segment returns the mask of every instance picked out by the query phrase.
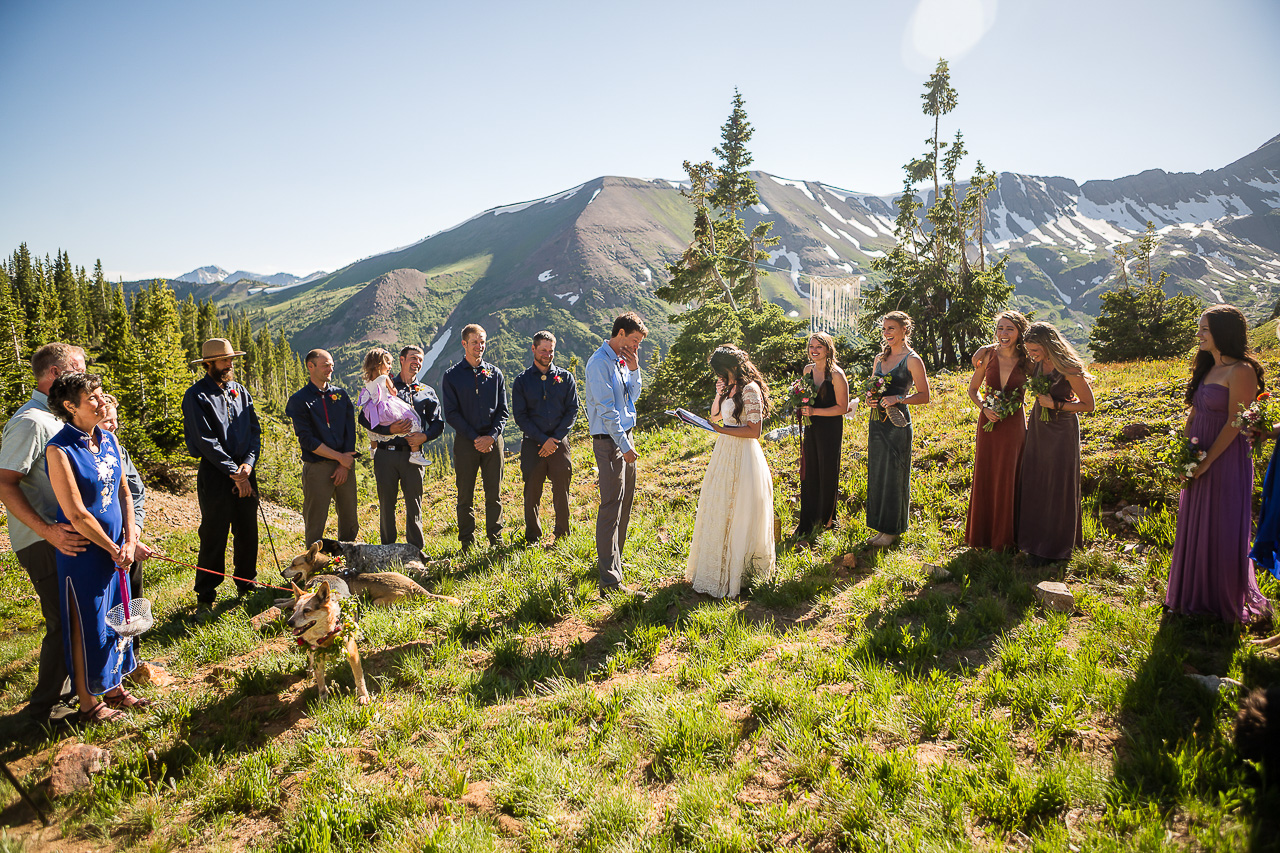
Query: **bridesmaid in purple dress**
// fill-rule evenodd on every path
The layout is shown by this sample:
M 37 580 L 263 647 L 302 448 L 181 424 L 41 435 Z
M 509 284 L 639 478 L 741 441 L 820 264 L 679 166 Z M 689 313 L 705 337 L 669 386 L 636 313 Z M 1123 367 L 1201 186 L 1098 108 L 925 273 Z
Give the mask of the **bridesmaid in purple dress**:
M 1190 614 L 1210 614 L 1232 623 L 1247 622 L 1270 613 L 1270 604 L 1260 593 L 1249 557 L 1253 468 L 1246 436 L 1231 424 L 1242 405 L 1250 405 L 1265 385 L 1261 366 L 1246 352 L 1246 318 L 1237 308 L 1220 304 L 1207 309 L 1199 320 L 1199 345 L 1185 399 L 1191 407 L 1186 427 L 1187 436 L 1199 438 L 1200 446 L 1210 449 L 1181 495 L 1165 605 L 1172 611 Z

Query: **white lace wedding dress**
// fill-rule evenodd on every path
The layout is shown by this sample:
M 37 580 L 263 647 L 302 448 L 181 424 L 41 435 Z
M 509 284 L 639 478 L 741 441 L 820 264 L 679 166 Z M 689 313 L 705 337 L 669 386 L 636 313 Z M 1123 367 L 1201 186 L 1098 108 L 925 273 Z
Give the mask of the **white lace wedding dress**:
M 719 434 L 709 461 L 700 495 L 687 566 L 686 576 L 695 590 L 717 597 L 738 597 L 744 577 L 763 577 L 772 573 L 776 565 L 772 476 L 758 440 Z M 743 387 L 743 411 L 739 419 L 731 397 L 722 404 L 725 426 L 762 422 L 762 398 L 755 383 Z

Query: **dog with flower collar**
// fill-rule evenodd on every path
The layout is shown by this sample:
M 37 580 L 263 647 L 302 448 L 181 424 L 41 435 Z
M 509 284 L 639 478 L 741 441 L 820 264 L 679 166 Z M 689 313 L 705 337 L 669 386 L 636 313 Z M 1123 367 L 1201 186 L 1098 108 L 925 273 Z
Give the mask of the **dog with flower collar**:
M 293 609 L 287 620 L 288 627 L 292 630 L 298 646 L 307 650 L 309 661 L 321 701 L 330 696 L 325 679 L 326 659 L 345 653 L 350 665 L 355 683 L 358 704 L 369 704 L 370 697 L 366 688 L 357 642 L 359 627 L 350 613 L 344 613 L 337 596 L 332 593 L 328 581 L 322 581 L 313 591 L 308 592 L 293 584 Z

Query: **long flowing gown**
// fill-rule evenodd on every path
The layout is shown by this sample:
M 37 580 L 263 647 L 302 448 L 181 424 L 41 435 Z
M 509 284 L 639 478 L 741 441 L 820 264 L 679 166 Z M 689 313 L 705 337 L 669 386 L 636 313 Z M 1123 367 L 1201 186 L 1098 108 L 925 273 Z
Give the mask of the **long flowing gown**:
M 883 533 L 897 535 L 906 531 L 909 523 L 911 454 L 913 434 L 909 407 L 900 403 L 895 406 L 908 419 L 904 427 L 894 426 L 878 407 L 871 411 L 868 435 L 868 461 L 866 514 L 868 527 Z M 908 363 L 914 353 L 909 348 L 897 365 L 886 373 L 882 371 L 883 364 L 876 366 L 875 375 L 890 377 L 884 396 L 904 396 L 913 383 Z
M 1026 421 L 1021 408 L 1026 377 L 1021 363 L 1015 365 L 1006 383 L 1001 387 L 999 358 L 993 353 L 987 360 L 984 385 L 1016 395 L 1019 410 L 992 424 L 990 432 L 982 428 L 990 421 L 980 412 L 976 434 L 972 484 L 964 540 L 970 547 L 997 550 L 1013 549 L 1016 543 L 1016 512 L 1020 470 L 1026 434 Z
M 1265 569 L 1280 579 L 1280 441 L 1276 441 L 1263 482 L 1261 504 L 1253 547 L 1249 555 L 1257 567 Z
M 117 635 L 106 623 L 106 616 L 112 607 L 122 602 L 120 577 L 111 554 L 91 542 L 84 551 L 74 556 L 57 553 L 57 565 L 61 594 L 63 639 L 68 671 L 72 671 L 72 618 L 78 624 L 85 665 L 86 683 L 90 692 L 98 696 L 117 687 L 136 664 L 131 642 L 120 650 Z M 124 481 L 118 444 L 111 433 L 95 427 L 93 436 L 99 449 L 96 455 L 89 447 L 89 434 L 68 423 L 47 445 L 63 450 L 70 463 L 75 484 L 84 505 L 97 520 L 108 537 L 118 545 L 123 542 L 124 534 L 119 492 Z M 57 522 L 68 523 L 63 507 L 58 506 Z
M 686 576 L 695 590 L 717 597 L 735 597 L 739 594 L 744 577 L 764 578 L 775 569 L 773 485 L 772 476 L 758 439 L 719 434 L 707 467 L 700 495 L 687 565 Z M 762 423 L 762 395 L 755 384 L 748 384 L 742 389 L 743 413 L 724 411 L 724 423 L 729 426 Z M 721 406 L 732 408 L 734 403 L 729 398 Z
M 808 535 L 815 526 L 827 527 L 835 518 L 839 478 L 844 415 L 827 416 L 813 415 L 809 426 L 805 427 L 802 448 L 804 456 L 804 473 L 800 490 L 800 510 L 795 535 L 799 537 Z M 811 408 L 830 408 L 838 404 L 830 371 L 819 389 Z
M 1018 548 L 1031 555 L 1051 560 L 1069 560 L 1073 548 L 1083 546 L 1080 479 L 1081 459 L 1079 418 L 1075 412 L 1048 410 L 1048 420 L 1041 420 L 1041 406 L 1037 400 L 1027 421 L 1025 445 L 1023 453 L 1016 527 Z M 1048 374 L 1054 381 L 1049 393 L 1054 400 L 1066 402 L 1074 397 L 1069 378 L 1051 369 Z M 1041 362 L 1032 375 L 1044 375 L 1045 362 Z
M 1247 438 L 1241 433 L 1203 474 L 1181 491 L 1165 605 L 1174 611 L 1191 614 L 1212 614 L 1228 622 L 1247 622 L 1270 612 L 1270 604 L 1259 591 L 1249 556 L 1253 470 Z M 1199 439 L 1201 447 L 1210 448 L 1229 419 L 1229 389 L 1222 385 L 1202 383 L 1193 396 L 1194 413 L 1188 426 L 1188 435 Z

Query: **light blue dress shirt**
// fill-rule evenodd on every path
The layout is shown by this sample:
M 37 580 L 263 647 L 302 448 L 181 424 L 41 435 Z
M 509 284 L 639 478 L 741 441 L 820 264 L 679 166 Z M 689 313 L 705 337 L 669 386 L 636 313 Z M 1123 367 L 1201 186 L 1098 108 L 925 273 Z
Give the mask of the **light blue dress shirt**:
M 640 370 L 630 371 L 620 360 L 607 341 L 589 358 L 586 367 L 586 392 L 588 424 L 592 435 L 610 435 L 623 454 L 635 450 L 627 431 L 635 426 L 637 418 L 635 404 L 641 390 Z

